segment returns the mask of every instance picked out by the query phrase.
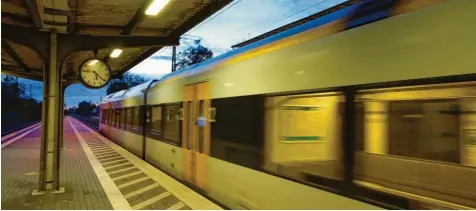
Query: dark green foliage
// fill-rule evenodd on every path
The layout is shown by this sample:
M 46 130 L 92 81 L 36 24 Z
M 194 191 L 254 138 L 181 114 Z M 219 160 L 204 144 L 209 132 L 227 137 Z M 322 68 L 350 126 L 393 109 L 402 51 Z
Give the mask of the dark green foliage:
M 125 90 L 137 85 L 141 84 L 147 81 L 147 79 L 141 76 L 135 74 L 129 73 L 124 73 L 121 78 L 111 80 L 107 89 L 107 95 L 123 90 Z
M 177 54 L 177 61 L 175 66 L 176 70 L 177 70 L 196 64 L 211 58 L 213 57 L 213 52 L 209 49 L 201 45 L 200 40 L 196 40 L 198 41 L 195 41 L 195 45 L 191 46 L 183 51 Z
M 37 121 L 41 121 L 42 106 L 41 102 L 29 97 L 25 96 L 25 91 L 24 84 L 18 82 L 18 80 L 16 77 L 6 76 L 1 83 L 1 99 L 2 107 L 1 105 L 2 128 L 2 132 L 10 130 L 27 122 Z
M 85 116 L 89 116 L 90 112 L 90 106 L 89 102 L 85 101 L 83 101 L 78 104 L 78 108 L 76 110 L 76 114 L 78 115 Z

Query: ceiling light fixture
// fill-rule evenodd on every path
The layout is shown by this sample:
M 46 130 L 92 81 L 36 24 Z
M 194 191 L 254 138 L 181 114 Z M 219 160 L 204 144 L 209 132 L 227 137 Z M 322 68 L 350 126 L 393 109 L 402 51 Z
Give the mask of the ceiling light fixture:
M 110 55 L 111 58 L 116 58 L 120 56 L 120 54 L 124 51 L 121 49 L 114 49 Z
M 154 0 L 149 6 L 145 12 L 146 15 L 149 15 L 154 16 L 158 14 L 167 4 L 171 0 Z

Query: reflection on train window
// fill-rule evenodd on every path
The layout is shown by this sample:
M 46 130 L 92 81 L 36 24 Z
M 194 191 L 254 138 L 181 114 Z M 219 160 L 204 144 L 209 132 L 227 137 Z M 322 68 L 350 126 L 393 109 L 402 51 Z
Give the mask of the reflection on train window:
M 333 92 L 331 93 L 324 93 L 270 97 L 266 98 L 266 139 L 265 156 L 266 154 L 264 169 L 280 175 L 303 181 L 313 182 L 322 177 L 337 179 L 342 179 L 341 163 L 342 159 L 342 150 L 340 146 L 342 127 L 342 115 L 340 111 L 340 107 L 343 103 L 344 98 L 342 94 Z
M 180 123 L 179 118 L 180 104 L 170 104 L 164 106 L 164 129 L 163 133 L 164 137 L 165 140 L 173 142 L 177 144 L 180 144 Z
M 120 129 L 124 129 L 125 127 L 125 117 L 126 117 L 125 113 L 125 109 L 123 108 L 122 108 L 118 111 L 120 111 L 120 116 L 119 127 Z
M 101 116 L 102 114 L 101 119 L 101 123 L 104 124 L 105 124 L 105 120 L 107 117 L 106 110 L 102 109 L 104 110 L 101 110 Z
M 131 129 L 132 125 L 132 119 L 133 121 L 132 117 L 133 107 L 129 107 L 131 108 L 126 108 L 126 129 L 129 130 Z
M 211 122 L 211 156 L 223 160 L 250 168 L 257 169 L 261 167 L 262 161 L 264 134 L 263 128 L 264 122 L 264 96 L 243 96 L 237 97 L 214 99 L 211 102 L 211 107 L 216 108 L 215 122 Z
M 115 109 L 115 122 L 114 126 L 117 127 L 119 127 L 120 121 L 120 109 Z
M 356 96 L 356 100 L 364 105 L 364 121 L 359 122 L 364 134 L 364 150 L 356 153 L 355 174 L 357 183 L 363 185 L 377 185 L 382 186 L 388 190 L 398 190 L 403 193 L 409 193 L 472 207 L 476 207 L 476 146 L 469 141 L 476 130 L 476 83 L 456 83 L 448 84 L 362 91 Z
M 203 153 L 205 134 L 205 123 L 202 121 L 206 118 L 205 115 L 205 101 L 203 100 L 199 100 L 198 104 L 198 114 L 196 119 L 198 127 L 198 151 L 199 153 Z
M 152 132 L 160 134 L 162 131 L 162 107 L 160 106 L 153 106 L 155 107 L 151 107 L 151 124 L 150 129 Z
M 140 125 L 140 107 L 133 107 L 132 110 L 133 108 L 133 113 L 132 128 L 135 129 L 139 129 Z
M 109 125 L 109 127 L 112 123 L 112 119 L 113 113 L 112 109 L 107 109 L 108 116 L 107 121 L 107 125 Z

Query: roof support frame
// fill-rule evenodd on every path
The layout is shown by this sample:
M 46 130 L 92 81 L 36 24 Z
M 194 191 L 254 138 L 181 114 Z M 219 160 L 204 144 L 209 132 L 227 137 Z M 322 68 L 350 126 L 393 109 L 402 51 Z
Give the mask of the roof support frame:
M 68 0 L 68 4 L 70 9 L 70 12 L 68 18 L 68 33 L 71 34 L 75 33 L 76 29 L 75 28 L 75 23 L 76 11 L 76 7 L 77 1 L 75 0 Z
M 145 12 L 146 10 L 150 5 L 153 1 L 154 0 L 149 0 L 143 4 L 140 8 L 136 10 L 136 12 L 129 22 L 123 27 L 120 34 L 123 35 L 130 35 L 135 28 L 142 22 L 145 16 Z M 103 57 L 104 62 L 108 63 L 110 58 L 109 54 L 110 55 L 112 51 L 112 49 L 109 49 L 108 53 L 106 54 L 104 58 Z
M 6 52 L 14 61 L 22 70 L 26 72 L 30 72 L 30 69 L 23 61 L 9 44 L 6 40 L 2 39 L 2 47 Z
M 152 36 L 124 36 L 120 35 L 100 36 L 77 34 L 58 34 L 59 54 L 62 58 L 66 58 L 68 54 L 80 51 L 85 51 L 110 48 L 119 47 L 137 47 L 160 46 L 174 46 L 179 45 L 179 38 L 168 38 Z M 30 47 L 36 50 L 44 60 L 48 57 L 49 47 L 47 43 L 50 33 L 28 28 L 15 26 L 3 23 L 1 24 L 2 30 L 2 37 L 16 43 Z
M 18 77 L 33 80 L 38 81 L 42 81 L 43 79 L 43 77 L 41 76 L 32 75 L 28 74 L 20 74 L 14 70 L 13 70 L 6 68 L 2 67 L 2 74 L 6 74 L 6 75 Z
M 37 28 L 43 28 L 43 15 L 44 17 L 43 10 L 43 1 L 31 0 L 24 0 L 24 2 L 30 15 L 32 19 L 32 21 Z M 41 7 L 41 11 L 40 9 Z
M 149 0 L 146 2 L 138 9 L 137 10 L 133 17 L 128 23 L 128 24 L 124 26 L 122 30 L 121 35 L 130 35 L 133 30 L 142 22 L 145 16 L 145 12 L 146 10 L 153 1 L 154 0 Z

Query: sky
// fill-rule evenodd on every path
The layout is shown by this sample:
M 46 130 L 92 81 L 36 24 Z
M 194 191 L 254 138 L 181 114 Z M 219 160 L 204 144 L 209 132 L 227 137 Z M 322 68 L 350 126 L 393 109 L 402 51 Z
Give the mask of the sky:
M 177 53 L 191 45 L 193 41 L 198 39 L 202 40 L 202 45 L 212 50 L 215 56 L 219 55 L 231 50 L 231 46 L 297 20 L 311 15 L 343 2 L 346 0 L 234 0 L 234 1 L 186 33 L 182 36 L 181 45 L 177 47 Z M 172 48 L 168 47 L 162 49 L 130 70 L 129 72 L 141 75 L 147 78 L 159 78 L 171 72 L 171 60 Z M 79 84 L 73 84 L 66 89 L 65 94 L 65 103 L 68 108 L 75 106 L 82 101 L 90 101 L 97 104 L 106 96 L 106 91 L 107 87 L 99 89 L 89 89 Z M 42 82 L 38 82 L 24 79 L 19 80 L 26 85 L 27 93 L 29 95 L 29 86 L 32 85 L 32 96 L 40 101 L 42 94 Z

